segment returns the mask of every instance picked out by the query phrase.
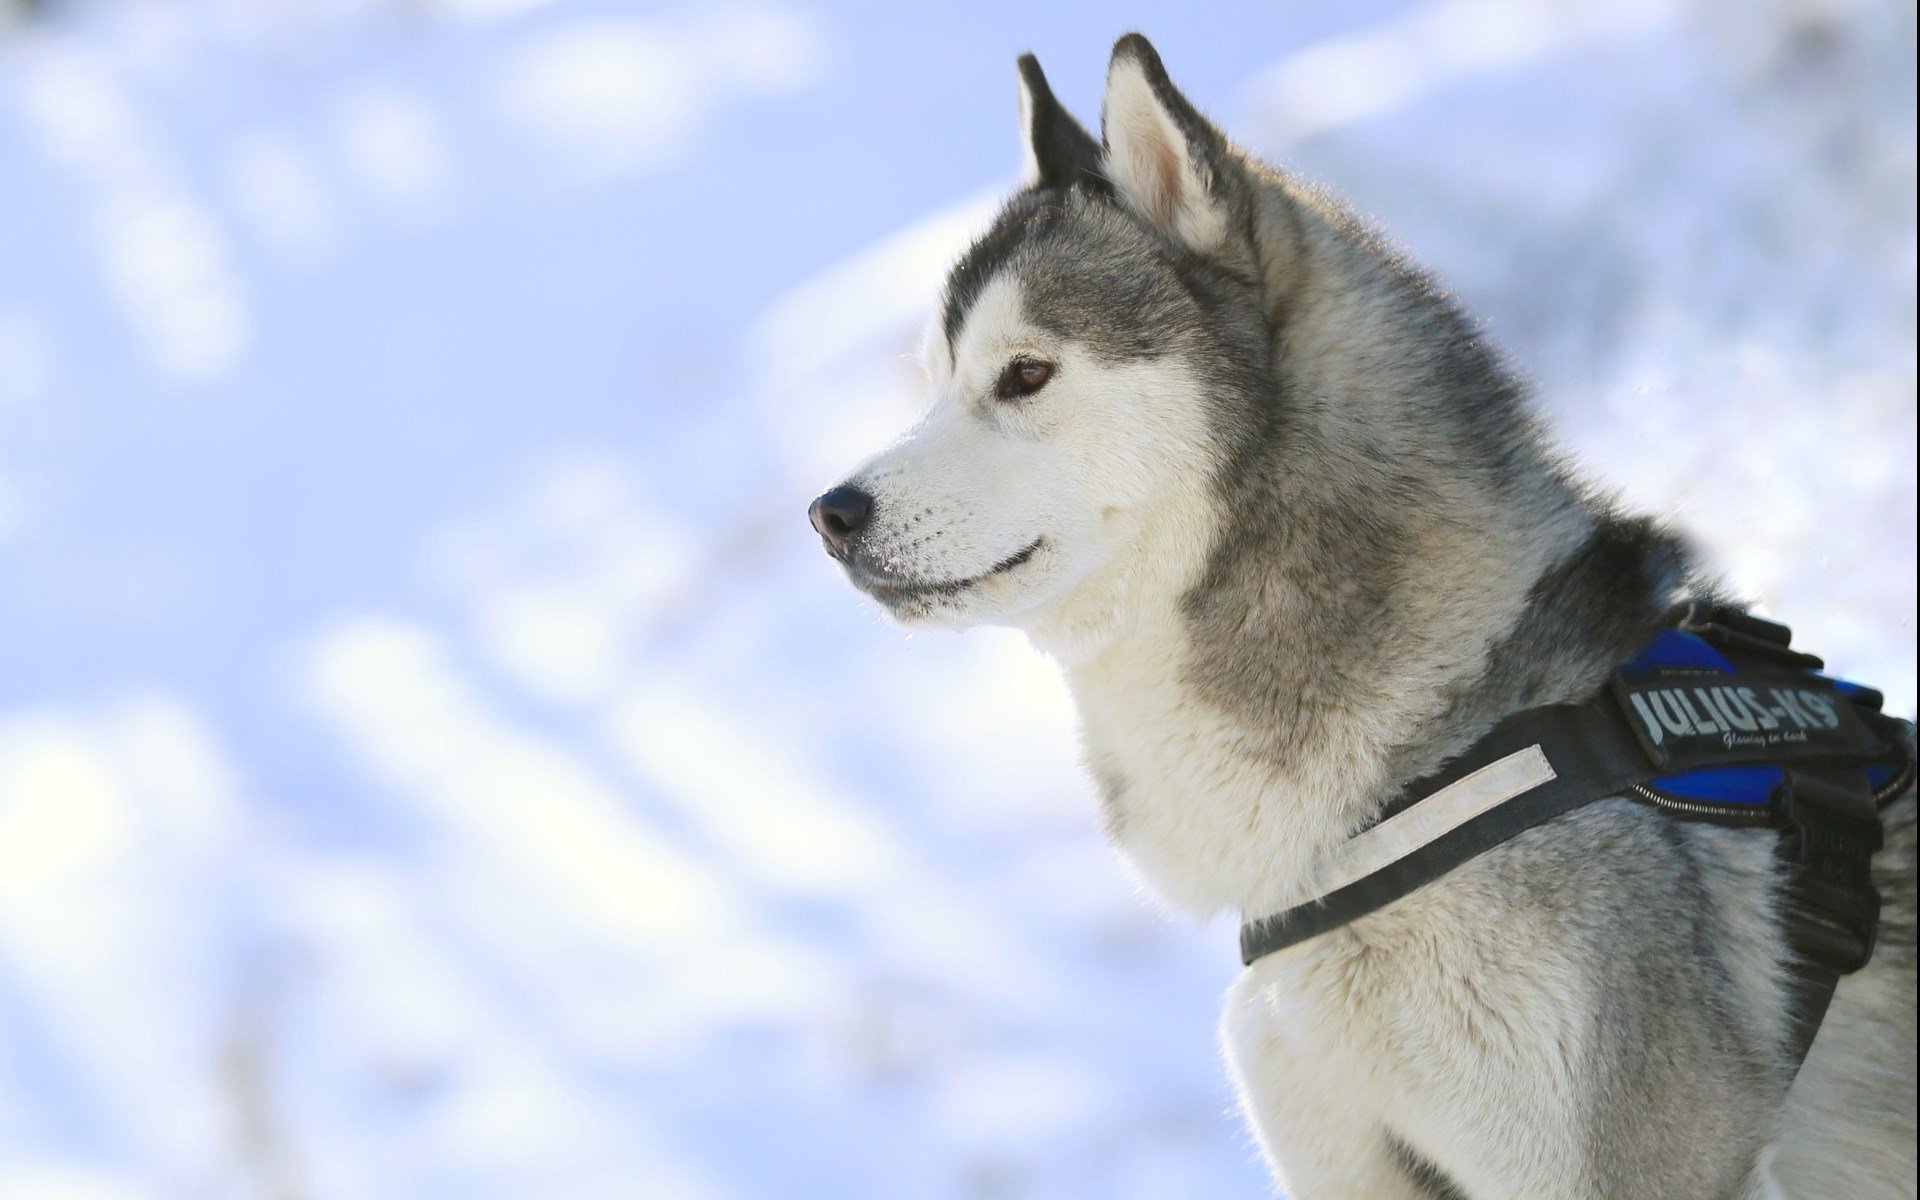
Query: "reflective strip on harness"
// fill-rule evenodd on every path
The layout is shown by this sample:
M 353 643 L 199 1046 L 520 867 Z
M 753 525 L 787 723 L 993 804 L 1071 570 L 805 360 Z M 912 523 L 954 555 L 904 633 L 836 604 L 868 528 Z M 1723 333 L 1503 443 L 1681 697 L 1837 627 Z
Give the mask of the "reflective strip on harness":
M 1415 853 L 1464 824 L 1556 777 L 1554 769 L 1537 743 L 1499 759 L 1440 789 L 1419 803 L 1351 838 L 1323 879 L 1320 890 L 1322 895 L 1347 887 Z

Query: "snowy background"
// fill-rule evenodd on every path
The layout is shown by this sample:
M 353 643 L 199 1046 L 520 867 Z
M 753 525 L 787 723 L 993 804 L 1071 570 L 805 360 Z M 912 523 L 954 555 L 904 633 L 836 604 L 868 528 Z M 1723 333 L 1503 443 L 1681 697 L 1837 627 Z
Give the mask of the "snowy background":
M 816 3 L 646 6 L 576 0 L 0 0 L 0 1199 L 241 1198 L 1260 1198 L 1269 1190 L 1212 1047 L 1216 997 L 1237 966 L 1231 927 L 1194 928 L 1155 914 L 1099 844 L 1060 684 L 1015 635 L 904 636 L 842 584 L 805 526 L 804 501 L 911 418 L 919 387 L 908 353 L 944 268 L 1016 169 L 1013 56 L 1036 49 L 1065 101 L 1092 118 L 1111 37 L 1142 27 L 1192 96 L 1247 142 L 1347 193 L 1451 281 L 1532 374 L 1570 445 L 1603 477 L 1696 530 L 1744 586 L 1844 669 L 1914 709 L 1915 33 L 1912 3 L 1457 0 L 1244 6 Z

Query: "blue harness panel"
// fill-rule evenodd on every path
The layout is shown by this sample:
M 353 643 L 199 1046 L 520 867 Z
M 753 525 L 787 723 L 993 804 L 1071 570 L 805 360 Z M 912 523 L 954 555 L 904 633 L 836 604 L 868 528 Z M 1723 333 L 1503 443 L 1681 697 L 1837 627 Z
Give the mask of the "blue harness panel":
M 1668 798 L 1764 810 L 1785 780 L 1785 767 L 1778 765 L 1727 765 L 1701 768 L 1654 777 L 1643 785 Z M 1620 668 L 1621 677 L 1629 681 L 1677 675 L 1708 679 L 1738 679 L 1742 674 L 1735 662 L 1694 632 L 1670 628 L 1657 635 L 1640 654 Z M 1830 685 L 1844 697 L 1878 695 L 1870 688 L 1808 670 L 1808 677 Z M 1869 785 L 1877 790 L 1890 781 L 1900 769 L 1893 763 L 1874 763 L 1865 768 Z M 1725 721 L 1725 716 L 1713 712 L 1709 701 L 1701 699 L 1700 708 Z

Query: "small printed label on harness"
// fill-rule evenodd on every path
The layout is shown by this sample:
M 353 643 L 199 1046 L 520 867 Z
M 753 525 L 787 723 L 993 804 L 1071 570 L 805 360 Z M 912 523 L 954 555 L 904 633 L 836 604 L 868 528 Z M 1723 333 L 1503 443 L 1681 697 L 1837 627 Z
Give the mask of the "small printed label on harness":
M 1725 745 L 1768 746 L 1804 742 L 1811 731 L 1837 728 L 1840 722 L 1831 698 L 1810 689 L 1768 687 L 1763 690 L 1744 686 L 1711 685 L 1687 687 L 1659 687 L 1629 694 L 1648 737 L 1658 746 L 1668 737 L 1716 737 Z
M 1853 756 L 1878 749 L 1878 741 L 1845 703 L 1823 682 L 1740 677 L 1739 681 L 1715 682 L 1696 674 L 1678 676 L 1660 673 L 1634 681 L 1617 675 L 1613 691 L 1642 745 L 1657 766 L 1751 761 L 1763 756 L 1775 762 Z

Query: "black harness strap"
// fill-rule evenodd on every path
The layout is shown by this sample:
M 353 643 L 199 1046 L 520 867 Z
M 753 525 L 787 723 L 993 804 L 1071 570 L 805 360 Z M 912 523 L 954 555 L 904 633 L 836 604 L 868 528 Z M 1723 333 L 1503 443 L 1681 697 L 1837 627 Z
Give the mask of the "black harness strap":
M 1791 1061 L 1797 1068 L 1807 1055 L 1842 976 L 1864 967 L 1873 953 L 1881 904 L 1871 876 L 1871 857 L 1883 844 L 1884 834 L 1875 795 L 1839 773 L 1812 769 L 1791 772 L 1779 800 L 1782 809 L 1779 853 L 1788 867 L 1783 918 L 1794 971 L 1790 1015 Z M 1882 795 L 1891 800 L 1912 783 L 1911 761 Z
M 1871 878 L 1871 859 L 1884 837 L 1877 806 L 1911 787 L 1910 726 L 1878 713 L 1878 695 L 1858 687 L 1841 694 L 1832 681 L 1809 673 L 1821 660 L 1788 648 L 1786 627 L 1724 610 L 1691 630 L 1739 667 L 1737 675 L 1718 670 L 1662 667 L 1630 677 L 1623 669 L 1601 693 L 1580 704 L 1545 706 L 1511 716 L 1438 772 L 1409 785 L 1362 838 L 1429 802 L 1454 803 L 1479 782 L 1474 776 L 1544 754 L 1549 771 L 1534 771 L 1520 787 L 1399 856 L 1309 902 L 1248 923 L 1241 930 L 1242 959 L 1246 964 L 1374 913 L 1521 833 L 1601 798 L 1625 795 L 1655 805 L 1676 819 L 1774 828 L 1786 870 L 1784 928 L 1794 962 L 1793 1063 L 1803 1060 L 1841 976 L 1861 968 L 1871 955 L 1881 906 Z M 1703 768 L 1757 764 L 1779 767 L 1781 781 L 1762 806 L 1692 802 L 1655 786 L 1662 778 Z M 1888 777 L 1876 788 L 1867 782 L 1870 765 Z
M 1446 768 L 1409 786 L 1405 794 L 1422 800 L 1497 762 L 1535 746 L 1544 747 L 1556 776 L 1374 873 L 1314 900 L 1244 925 L 1240 934 L 1243 961 L 1249 966 L 1259 958 L 1340 927 L 1396 901 L 1515 836 L 1597 799 L 1596 785 L 1617 793 L 1636 777 L 1627 750 L 1638 756 L 1638 746 L 1622 723 L 1592 704 L 1542 707 L 1505 720 Z

